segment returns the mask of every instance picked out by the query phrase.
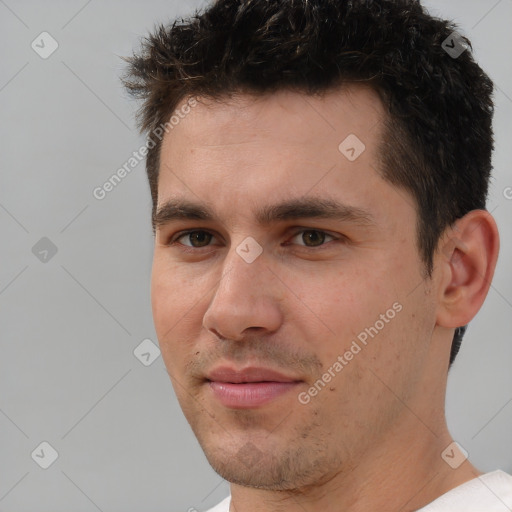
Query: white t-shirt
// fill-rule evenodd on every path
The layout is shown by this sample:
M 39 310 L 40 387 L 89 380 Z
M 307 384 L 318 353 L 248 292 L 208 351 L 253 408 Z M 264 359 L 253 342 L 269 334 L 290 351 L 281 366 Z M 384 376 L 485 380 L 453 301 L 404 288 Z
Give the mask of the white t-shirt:
M 420 509 L 416 512 L 512 512 L 512 476 L 500 470 L 496 470 L 485 474 L 466 482 L 442 495 L 431 503 Z M 231 497 L 229 496 L 206 512 L 229 512 Z

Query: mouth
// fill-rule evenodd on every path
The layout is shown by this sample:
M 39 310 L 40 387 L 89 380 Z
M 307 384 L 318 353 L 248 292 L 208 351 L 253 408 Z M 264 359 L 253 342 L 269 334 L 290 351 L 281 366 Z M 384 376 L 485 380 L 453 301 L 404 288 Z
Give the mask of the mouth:
M 251 367 L 239 371 L 228 367 L 220 367 L 208 374 L 206 381 L 215 399 L 226 407 L 239 409 L 244 408 L 256 408 L 268 403 L 289 392 L 303 381 L 296 378 L 287 376 L 272 369 Z

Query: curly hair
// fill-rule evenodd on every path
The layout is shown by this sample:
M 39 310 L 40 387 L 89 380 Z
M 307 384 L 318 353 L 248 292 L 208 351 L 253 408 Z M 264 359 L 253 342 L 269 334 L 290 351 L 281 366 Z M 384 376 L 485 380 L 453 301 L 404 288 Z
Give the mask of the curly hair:
M 198 10 L 187 19 L 176 20 L 167 26 L 160 24 L 142 42 L 140 52 L 124 59 L 129 65 L 122 80 L 130 95 L 144 101 L 137 114 L 137 124 L 141 131 L 150 133 L 167 122 L 181 101 L 194 96 L 203 96 L 223 101 L 238 92 L 261 95 L 285 89 L 311 95 L 324 93 L 346 84 L 365 83 L 378 93 L 387 113 L 380 149 L 380 173 L 385 180 L 409 192 L 415 200 L 417 211 L 417 245 L 428 278 L 432 274 L 434 254 L 443 231 L 472 209 L 485 209 L 492 164 L 493 138 L 493 83 L 473 59 L 470 41 L 457 33 L 455 24 L 432 16 L 416 0 L 217 0 L 202 11 Z M 153 230 L 157 201 L 161 138 L 147 153 L 146 166 L 153 203 Z M 465 330 L 464 326 L 456 329 L 450 356 L 450 367 L 455 358 Z M 455 56 L 447 51 L 446 43 L 463 45 L 461 54 Z

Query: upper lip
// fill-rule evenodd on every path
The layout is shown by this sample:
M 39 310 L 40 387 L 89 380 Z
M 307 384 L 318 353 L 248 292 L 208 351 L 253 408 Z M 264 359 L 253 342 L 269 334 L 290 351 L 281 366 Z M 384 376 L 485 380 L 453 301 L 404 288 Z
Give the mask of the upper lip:
M 256 382 L 270 381 L 275 382 L 292 382 L 300 380 L 293 377 L 290 377 L 269 368 L 257 367 L 250 367 L 238 370 L 225 366 L 221 366 L 211 371 L 206 377 L 209 381 L 215 381 L 233 383 Z

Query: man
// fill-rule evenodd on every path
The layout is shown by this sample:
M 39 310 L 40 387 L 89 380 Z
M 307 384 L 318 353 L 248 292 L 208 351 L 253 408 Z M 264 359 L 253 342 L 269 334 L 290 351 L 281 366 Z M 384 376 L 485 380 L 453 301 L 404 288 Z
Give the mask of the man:
M 489 289 L 498 256 L 499 238 L 494 218 L 485 210 L 492 151 L 492 83 L 472 58 L 469 44 L 449 22 L 433 18 L 415 1 L 266 0 L 218 0 L 205 11 L 169 27 L 159 26 L 132 58 L 124 83 L 134 96 L 145 100 L 139 114 L 140 130 L 148 132 L 147 170 L 152 195 L 155 241 L 152 286 L 153 314 L 162 354 L 183 412 L 214 470 L 231 483 L 231 495 L 211 512 L 340 511 L 512 511 L 512 477 L 500 470 L 485 474 L 472 465 L 448 431 L 444 410 L 447 374 L 467 325 L 481 307 Z

